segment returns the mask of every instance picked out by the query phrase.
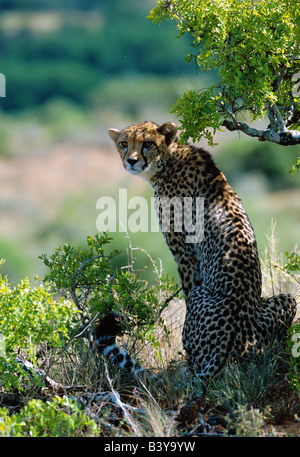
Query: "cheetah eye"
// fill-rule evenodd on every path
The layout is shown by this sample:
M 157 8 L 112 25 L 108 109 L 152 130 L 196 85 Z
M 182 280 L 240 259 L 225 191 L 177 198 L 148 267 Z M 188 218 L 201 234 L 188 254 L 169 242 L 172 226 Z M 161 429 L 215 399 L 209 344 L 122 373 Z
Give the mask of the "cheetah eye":
M 155 143 L 152 141 L 145 141 L 143 144 L 143 148 L 148 149 Z
M 128 145 L 129 144 L 125 141 L 121 141 L 123 142 L 120 142 L 120 146 L 124 149 L 127 149 Z

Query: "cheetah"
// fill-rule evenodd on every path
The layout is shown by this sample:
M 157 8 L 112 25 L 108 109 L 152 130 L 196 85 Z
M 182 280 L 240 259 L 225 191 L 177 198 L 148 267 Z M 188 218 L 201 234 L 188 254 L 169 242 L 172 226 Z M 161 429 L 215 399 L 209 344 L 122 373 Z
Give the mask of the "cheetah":
M 198 376 L 209 377 L 216 375 L 224 366 L 229 357 L 235 354 L 243 354 L 252 347 L 263 348 L 275 337 L 283 338 L 291 324 L 296 312 L 296 302 L 292 296 L 282 294 L 268 298 L 261 298 L 262 279 L 261 270 L 254 231 L 240 200 L 207 151 L 194 145 L 180 143 L 177 138 L 177 126 L 172 122 L 167 122 L 161 125 L 147 121 L 132 125 L 121 131 L 114 129 L 107 131 L 117 147 L 125 169 L 131 174 L 139 176 L 148 182 L 154 190 L 154 197 L 158 202 L 156 208 L 162 232 L 176 262 L 186 301 L 186 315 L 181 339 L 189 361 Z M 184 206 L 170 205 L 170 222 L 168 230 L 164 230 L 165 205 L 173 199 L 179 200 L 192 199 L 192 203 L 186 212 Z M 202 202 L 202 224 L 197 224 L 197 211 L 199 202 Z M 200 236 L 193 242 L 188 242 L 197 229 Z M 185 219 L 187 224 L 179 224 Z

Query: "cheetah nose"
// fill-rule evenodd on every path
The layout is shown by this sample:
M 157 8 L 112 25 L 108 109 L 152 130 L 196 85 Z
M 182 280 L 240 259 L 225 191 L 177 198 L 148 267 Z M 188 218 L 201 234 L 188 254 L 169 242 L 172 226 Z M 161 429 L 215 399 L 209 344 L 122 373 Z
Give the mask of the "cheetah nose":
M 138 162 L 138 159 L 132 158 L 128 158 L 127 161 L 132 167 Z

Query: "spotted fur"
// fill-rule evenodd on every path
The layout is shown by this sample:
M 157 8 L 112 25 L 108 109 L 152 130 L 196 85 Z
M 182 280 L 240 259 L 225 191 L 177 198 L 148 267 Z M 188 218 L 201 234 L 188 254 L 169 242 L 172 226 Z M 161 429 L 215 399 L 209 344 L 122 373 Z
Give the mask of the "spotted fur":
M 144 371 L 144 368 L 139 365 L 127 352 L 119 347 L 116 340 L 117 336 L 122 333 L 123 320 L 122 316 L 114 312 L 110 312 L 97 322 L 95 331 L 96 335 L 96 342 L 98 350 L 103 356 L 114 364 L 118 365 L 121 369 L 131 374 L 136 374 Z
M 295 315 L 296 309 L 295 300 L 289 295 L 279 295 L 269 298 L 261 298 L 262 277 L 254 232 L 240 200 L 228 183 L 224 175 L 217 167 L 207 151 L 189 144 L 181 145 L 176 138 L 177 129 L 175 124 L 170 122 L 160 126 L 152 122 L 142 122 L 121 130 L 110 129 L 109 134 L 115 143 L 121 157 L 124 167 L 129 173 L 138 175 L 148 181 L 154 190 L 155 198 L 164 199 L 192 197 L 193 203 L 192 210 L 186 214 L 179 214 L 171 210 L 170 230 L 164 232 L 165 239 L 175 259 L 185 295 L 187 309 L 183 332 L 183 344 L 191 363 L 201 376 L 211 376 L 217 373 L 232 353 L 242 354 L 250 347 L 261 347 L 267 345 L 273 337 L 283 338 Z M 189 223 L 188 227 L 195 227 L 197 197 L 204 198 L 203 236 L 195 243 L 187 243 L 187 238 L 191 234 L 183 227 L 179 232 L 177 222 L 187 217 Z M 163 205 L 158 205 L 158 216 L 162 227 Z

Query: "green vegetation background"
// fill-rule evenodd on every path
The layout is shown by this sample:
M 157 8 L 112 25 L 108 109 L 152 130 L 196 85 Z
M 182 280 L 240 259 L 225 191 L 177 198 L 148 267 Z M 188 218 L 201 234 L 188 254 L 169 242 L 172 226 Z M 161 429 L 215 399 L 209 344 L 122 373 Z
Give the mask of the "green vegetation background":
M 117 197 L 119 187 L 128 188 L 128 197 L 144 194 L 150 199 L 151 191 L 137 179 L 126 175 L 106 134 L 108 127 L 121 128 L 131 123 L 147 119 L 156 121 L 177 120 L 169 113 L 179 96 L 188 88 L 205 88 L 217 80 L 215 74 L 197 73 L 195 65 L 185 63 L 183 58 L 189 50 L 189 43 L 186 37 L 176 38 L 175 27 L 170 23 L 155 25 L 145 18 L 156 1 L 122 0 L 90 0 L 83 2 L 76 0 L 0 0 L 0 72 L 6 76 L 6 97 L 0 99 L 0 254 L 7 261 L 1 272 L 9 275 L 9 279 L 16 282 L 26 275 L 30 277 L 43 274 L 43 266 L 37 257 L 43 252 L 51 253 L 60 244 L 82 241 L 96 233 L 96 200 L 105 194 Z M 299 174 L 288 174 L 299 155 L 299 146 L 286 148 L 249 139 L 234 133 L 223 132 L 219 136 L 219 146 L 210 151 L 242 199 L 255 229 L 261 254 L 271 233 L 272 219 L 276 224 L 279 252 L 292 251 L 298 240 L 300 225 Z M 69 185 L 67 167 L 55 180 L 47 198 L 38 202 L 30 198 L 25 184 L 14 176 L 22 176 L 22 166 L 34 168 L 37 162 L 42 165 L 31 176 L 31 181 L 47 174 L 53 165 L 51 160 L 59 145 L 67 150 L 72 161 L 81 164 L 88 147 L 105 156 L 104 168 L 99 169 L 99 180 L 86 179 L 75 188 Z M 143 233 L 129 234 L 132 246 L 142 246 L 154 259 L 161 258 L 166 271 L 176 276 L 176 268 L 161 234 Z M 127 264 L 126 251 L 128 240 L 123 233 L 116 233 L 114 246 L 124 251 L 123 262 Z M 151 263 L 143 252 L 137 251 L 136 266 L 142 270 L 146 264 L 150 272 L 145 275 L 151 280 Z M 21 168 L 19 175 L 12 175 L 16 182 L 11 182 L 5 168 Z M 116 167 L 116 179 L 105 180 L 106 170 Z M 54 204 L 46 206 L 52 199 Z M 37 183 L 36 194 L 40 191 Z

